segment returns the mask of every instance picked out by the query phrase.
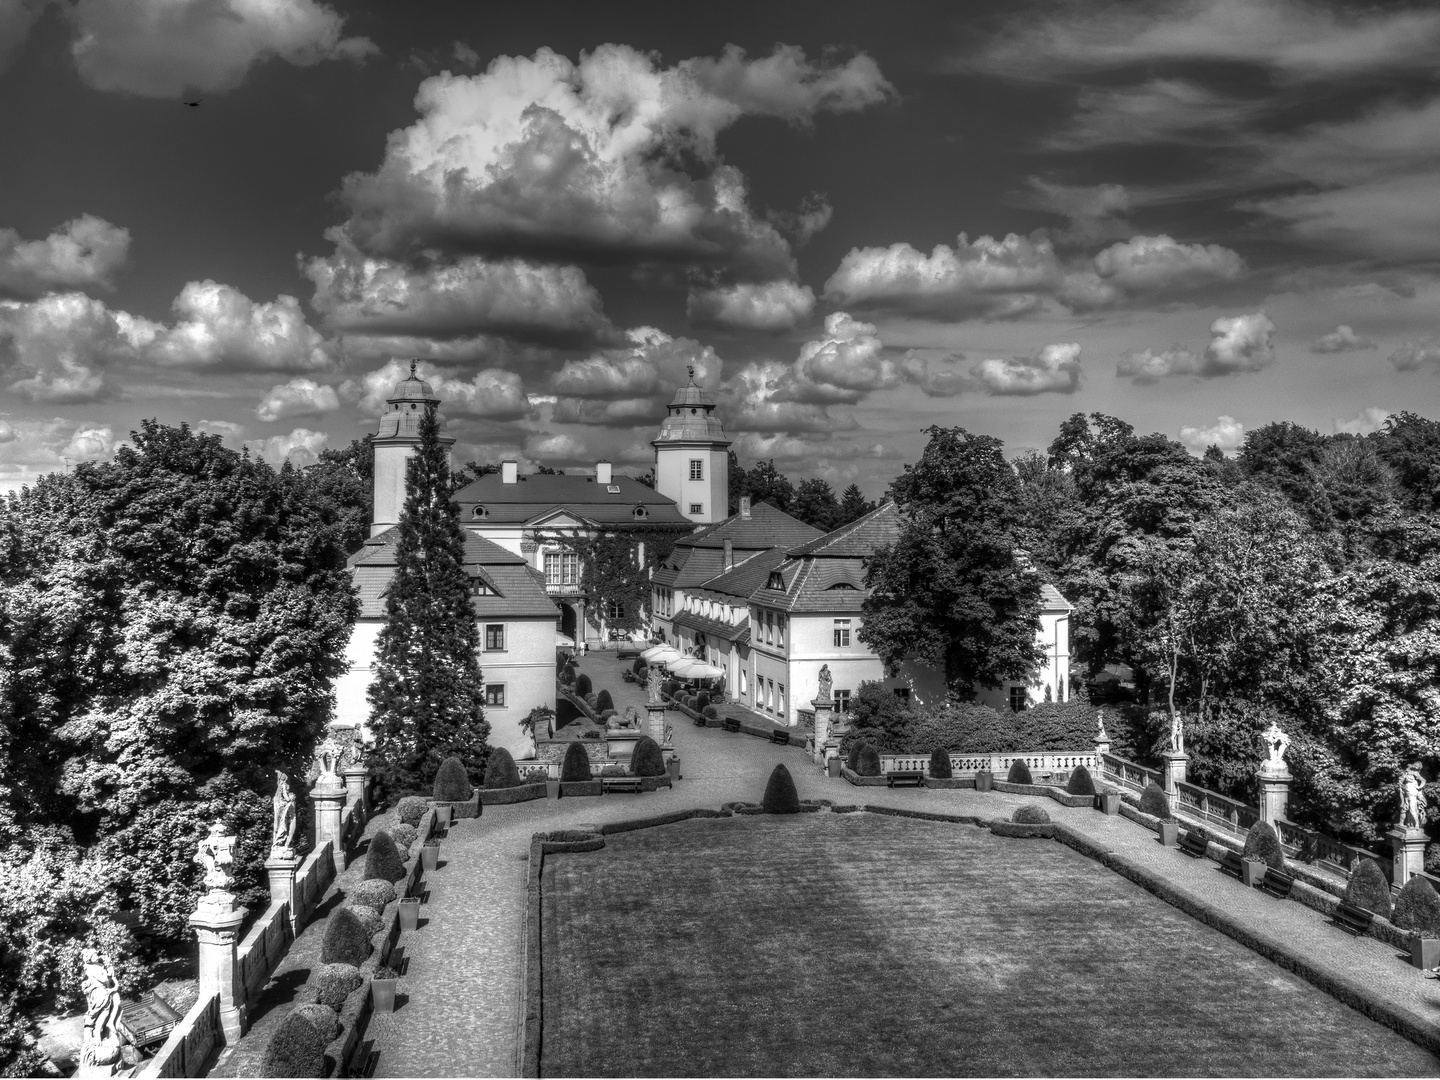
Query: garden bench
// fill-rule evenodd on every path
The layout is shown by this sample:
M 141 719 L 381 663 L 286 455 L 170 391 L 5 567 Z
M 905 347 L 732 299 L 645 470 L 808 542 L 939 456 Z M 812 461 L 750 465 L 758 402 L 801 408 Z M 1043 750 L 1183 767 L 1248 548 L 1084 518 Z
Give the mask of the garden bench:
M 772 743 L 785 744 L 789 744 L 789 731 L 782 729 L 773 729 L 771 733 L 770 739 Z
M 1263 890 L 1280 899 L 1287 899 L 1295 883 L 1295 876 L 1272 868 L 1267 868 L 1259 887 Z
M 1369 910 L 1353 906 L 1341 900 L 1332 916 L 1333 921 L 1344 930 L 1354 936 L 1362 936 L 1367 932 L 1374 918 L 1374 914 Z
M 1239 852 L 1226 848 L 1220 861 L 1222 869 L 1231 872 L 1238 878 L 1243 878 L 1243 860 Z
M 643 789 L 643 783 L 641 777 L 602 777 L 603 789 L 606 794 L 613 792 L 626 792 L 641 793 Z
M 1192 829 L 1181 833 L 1178 840 L 1178 849 L 1194 858 L 1205 858 L 1208 851 L 1208 842 L 1203 833 Z
M 886 773 L 887 782 L 889 787 L 910 786 L 918 787 L 922 786 L 925 772 L 916 770 L 893 770 Z
M 728 732 L 739 733 L 740 729 L 740 722 L 738 718 L 734 717 L 724 717 L 722 724 L 723 729 Z

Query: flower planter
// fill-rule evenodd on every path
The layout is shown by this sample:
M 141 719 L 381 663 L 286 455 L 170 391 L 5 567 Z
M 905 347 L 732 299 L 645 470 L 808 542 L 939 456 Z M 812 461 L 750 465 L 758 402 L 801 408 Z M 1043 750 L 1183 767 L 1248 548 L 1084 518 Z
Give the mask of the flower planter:
M 1110 816 L 1118 815 L 1121 802 L 1121 795 L 1117 792 L 1102 792 L 1096 796 L 1097 806 L 1105 815 Z
M 439 849 L 438 844 L 427 843 L 421 850 L 422 867 L 427 871 L 433 871 L 437 869 Z
M 547 798 L 553 800 L 558 800 L 560 796 L 561 782 L 558 780 L 546 780 L 546 788 Z
M 1440 966 L 1440 939 L 1434 938 L 1427 938 L 1416 935 L 1411 938 L 1411 959 L 1412 965 L 1423 970 L 1430 970 Z
M 1242 859 L 1242 871 L 1241 876 L 1243 884 L 1248 887 L 1256 887 L 1263 881 L 1267 864 L 1262 860 L 1250 859 Z
M 988 792 L 992 790 L 994 777 L 992 772 L 988 770 L 979 770 L 975 776 L 975 786 L 977 791 L 984 792 Z
M 390 1013 L 394 1011 L 396 987 L 398 979 L 372 979 L 371 986 L 372 1001 L 375 1013 Z
M 436 803 L 434 807 L 436 818 L 436 828 L 443 830 L 448 829 L 451 820 L 452 806 L 448 803 Z
M 680 769 L 680 759 L 673 757 L 666 761 L 666 765 L 668 776 L 672 783 L 681 778 Z
M 838 757 L 827 758 L 826 765 L 829 778 L 840 778 L 842 774 L 843 761 Z
M 407 931 L 415 931 L 418 927 L 420 901 L 419 897 L 401 898 L 398 906 L 400 927 L 402 932 Z
M 1164 846 L 1171 847 L 1176 845 L 1178 838 L 1178 823 L 1174 821 L 1166 821 L 1162 820 L 1159 824 L 1159 833 L 1160 841 Z

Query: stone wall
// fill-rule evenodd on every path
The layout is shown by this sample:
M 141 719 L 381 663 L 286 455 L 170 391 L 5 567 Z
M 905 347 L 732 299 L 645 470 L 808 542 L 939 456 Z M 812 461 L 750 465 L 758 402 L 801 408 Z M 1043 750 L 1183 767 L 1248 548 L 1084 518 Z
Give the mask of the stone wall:
M 155 1078 L 192 1077 L 201 1075 L 210 1057 L 224 1040 L 220 1020 L 220 999 L 218 994 L 197 1002 L 171 1032 L 165 1043 L 154 1057 L 144 1062 L 136 1076 L 148 1080 Z
M 282 902 L 272 904 L 255 924 L 238 947 L 237 960 L 240 981 L 248 1000 L 255 1000 L 293 941 L 289 905 Z

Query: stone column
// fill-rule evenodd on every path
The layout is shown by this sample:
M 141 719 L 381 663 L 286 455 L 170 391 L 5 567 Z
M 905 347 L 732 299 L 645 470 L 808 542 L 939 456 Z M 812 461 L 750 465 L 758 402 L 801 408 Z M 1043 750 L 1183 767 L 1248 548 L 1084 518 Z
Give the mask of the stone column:
M 1424 830 L 1412 827 L 1397 826 L 1386 832 L 1392 843 L 1393 874 L 1392 883 L 1394 888 L 1398 890 L 1413 876 L 1424 869 L 1424 857 L 1429 838 Z
M 369 806 L 366 785 L 368 771 L 365 766 L 353 765 L 343 769 L 341 774 L 347 794 L 347 801 L 356 804 L 364 815 L 368 818 Z
M 201 898 L 189 921 L 199 940 L 198 980 L 201 999 L 217 993 L 220 1001 L 220 1019 L 226 1046 L 237 1043 L 247 1027 L 245 995 L 237 961 L 238 930 L 247 912 L 230 890 L 234 881 L 230 873 L 236 836 L 221 822 L 216 822 L 200 845 L 195 859 L 207 866 L 204 881 L 209 890 Z
M 816 698 L 812 703 L 815 711 L 814 718 L 815 761 L 822 770 L 826 769 L 829 755 L 829 746 L 832 728 L 833 700 L 828 698 Z
M 649 735 L 659 744 L 664 745 L 664 732 L 666 724 L 666 705 L 662 702 L 646 702 L 646 708 L 648 721 L 647 728 Z
M 338 777 L 328 784 L 323 774 L 310 792 L 314 816 L 314 834 L 317 847 L 328 840 L 332 842 L 332 855 L 337 876 L 345 869 L 346 857 L 341 831 L 342 827 L 342 815 L 347 796 L 346 788 Z
M 1179 807 L 1178 784 L 1187 781 L 1188 755 L 1182 752 L 1169 750 L 1162 752 L 1162 785 L 1173 816 Z
M 1268 763 L 1258 770 L 1259 801 L 1260 819 L 1274 827 L 1277 819 L 1286 817 L 1289 787 L 1292 777 L 1287 768 L 1282 764 L 1278 769 L 1269 767 Z
M 270 856 L 264 864 L 267 873 L 272 904 L 277 903 L 285 903 L 289 905 L 289 920 L 294 934 L 298 935 L 300 928 L 295 885 L 297 872 L 302 860 L 291 851 L 277 848 L 272 850 Z

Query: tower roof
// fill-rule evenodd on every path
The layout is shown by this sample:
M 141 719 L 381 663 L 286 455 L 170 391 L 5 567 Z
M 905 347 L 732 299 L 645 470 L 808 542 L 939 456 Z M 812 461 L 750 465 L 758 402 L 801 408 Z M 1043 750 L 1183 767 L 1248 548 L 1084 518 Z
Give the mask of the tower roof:
M 381 414 L 376 436 L 380 440 L 392 439 L 418 440 L 420 423 L 426 407 L 439 404 L 439 399 L 431 385 L 416 375 L 417 360 L 411 359 L 409 376 L 397 383 L 387 402 L 387 410 Z M 453 444 L 455 438 L 444 434 L 447 426 L 445 418 L 437 411 L 436 418 L 442 440 Z
M 395 386 L 387 402 L 393 404 L 399 404 L 409 402 L 438 402 L 439 400 L 430 384 L 419 377 L 416 372 L 417 360 L 413 359 L 410 362 L 410 374 Z
M 691 382 L 678 388 L 670 404 L 669 409 L 697 407 L 705 409 L 707 413 L 715 408 L 715 401 L 709 391 L 697 384 L 694 379 L 696 367 L 692 364 L 687 367 Z
M 717 449 L 730 446 L 731 440 L 726 436 L 720 418 L 714 414 L 715 401 L 710 392 L 694 382 L 695 368 L 693 364 L 688 369 L 691 381 L 678 389 L 671 402 L 657 438 L 650 443 L 658 449 L 668 443 L 704 442 Z

